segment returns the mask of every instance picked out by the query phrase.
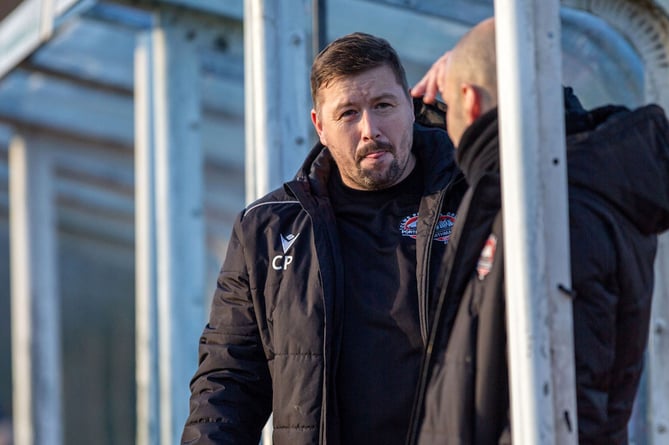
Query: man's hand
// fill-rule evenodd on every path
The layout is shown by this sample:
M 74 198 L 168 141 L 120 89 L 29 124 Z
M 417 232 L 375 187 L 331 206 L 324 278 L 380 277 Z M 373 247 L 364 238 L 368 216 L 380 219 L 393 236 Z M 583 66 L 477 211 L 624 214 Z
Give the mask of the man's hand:
M 446 63 L 450 53 L 450 51 L 446 51 L 440 58 L 435 61 L 431 67 L 423 77 L 411 90 L 411 95 L 414 97 L 423 97 L 423 101 L 428 104 L 434 103 L 438 95 L 442 89 L 443 75 Z

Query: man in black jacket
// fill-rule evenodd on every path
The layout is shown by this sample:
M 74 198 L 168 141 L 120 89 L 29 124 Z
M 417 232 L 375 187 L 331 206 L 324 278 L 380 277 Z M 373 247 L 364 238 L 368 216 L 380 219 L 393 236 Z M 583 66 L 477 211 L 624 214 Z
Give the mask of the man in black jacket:
M 573 307 L 579 442 L 585 444 L 627 445 L 627 426 L 642 370 L 650 319 L 656 234 L 669 228 L 669 125 L 661 108 L 651 105 L 632 111 L 611 105 L 586 112 L 566 88 L 568 185 L 572 285 L 575 292 Z M 456 160 L 471 186 L 462 201 L 444 263 L 445 274 L 423 364 L 409 439 L 410 444 L 510 444 L 502 224 L 501 212 L 494 19 L 488 19 L 471 29 L 453 49 L 440 58 L 412 93 L 433 101 L 437 89 L 448 107 L 446 126 L 456 147 Z
M 453 160 L 453 147 L 444 129 L 414 123 L 415 116 L 426 123 L 438 113 L 414 109 L 404 71 L 396 53 L 385 40 L 357 32 L 334 41 L 315 58 L 311 75 L 313 109 L 310 116 L 320 139 L 293 180 L 250 205 L 237 217 L 215 293 L 209 320 L 199 343 L 199 367 L 191 383 L 190 413 L 182 437 L 182 444 L 257 444 L 264 424 L 272 412 L 274 445 L 319 444 L 397 444 L 404 443 L 430 317 L 433 290 L 458 206 L 466 185 Z

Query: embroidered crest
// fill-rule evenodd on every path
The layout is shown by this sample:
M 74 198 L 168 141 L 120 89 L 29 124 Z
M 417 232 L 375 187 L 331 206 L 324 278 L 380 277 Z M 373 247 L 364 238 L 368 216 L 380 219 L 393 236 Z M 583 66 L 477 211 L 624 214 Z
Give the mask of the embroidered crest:
M 489 273 L 493 265 L 494 257 L 496 249 L 497 242 L 497 238 L 494 234 L 490 234 L 481 252 L 477 265 L 478 280 L 483 280 Z
M 434 236 L 433 240 L 442 242 L 447 245 L 455 222 L 455 214 L 450 212 L 445 215 L 441 213 L 436 227 Z
M 450 237 L 455 220 L 455 214 L 449 212 L 446 214 L 440 214 L 435 230 L 433 241 L 444 242 L 442 243 L 447 244 Z M 416 239 L 417 233 L 418 214 L 416 213 L 403 219 L 400 224 L 400 229 L 401 235 Z
M 414 212 L 414 214 L 406 217 L 401 221 L 400 226 L 400 231 L 402 236 L 406 236 L 416 240 L 417 234 L 417 230 L 418 214 Z

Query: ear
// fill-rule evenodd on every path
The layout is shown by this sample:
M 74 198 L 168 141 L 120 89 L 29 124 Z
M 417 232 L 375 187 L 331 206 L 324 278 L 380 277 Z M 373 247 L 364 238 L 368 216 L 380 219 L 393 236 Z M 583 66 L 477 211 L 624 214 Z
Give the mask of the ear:
M 467 125 L 471 125 L 482 113 L 482 98 L 480 93 L 474 85 L 464 83 L 461 87 L 461 93 L 463 97 L 463 109 L 465 120 Z
M 311 109 L 311 117 L 312 123 L 319 137 L 321 143 L 326 146 L 327 145 L 324 136 L 323 130 L 323 126 L 315 109 Z

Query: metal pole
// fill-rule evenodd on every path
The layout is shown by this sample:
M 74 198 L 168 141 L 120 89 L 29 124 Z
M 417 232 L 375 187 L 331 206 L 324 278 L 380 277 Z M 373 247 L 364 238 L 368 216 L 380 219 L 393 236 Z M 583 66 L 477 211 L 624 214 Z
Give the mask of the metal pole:
M 155 88 L 153 105 L 155 141 L 155 179 L 157 280 L 161 419 L 161 439 L 164 444 L 178 443 L 188 412 L 189 389 L 187 383 L 195 373 L 194 349 L 202 330 L 202 305 L 205 295 L 204 275 L 205 247 L 203 180 L 204 171 L 201 138 L 200 62 L 197 49 L 189 37 L 198 30 L 197 23 L 191 23 L 177 10 L 161 10 L 158 14 L 158 23 L 152 34 L 155 67 L 152 87 Z
M 308 150 L 312 134 L 309 119 L 311 104 L 309 84 L 310 65 L 313 57 L 312 0 L 244 0 L 245 103 L 246 159 L 246 201 L 250 202 L 269 192 L 294 175 Z M 272 417 L 263 430 L 262 445 L 272 445 Z
M 661 445 L 669 443 L 669 364 L 669 231 L 659 235 L 655 266 L 655 283 L 649 337 L 646 387 L 648 403 L 648 431 L 649 445 Z M 647 33 L 635 33 L 647 37 L 640 42 L 635 42 L 636 46 L 646 49 L 643 53 L 646 64 L 646 77 L 645 102 L 656 103 L 669 113 L 669 65 L 665 62 L 669 56 L 669 1 L 665 0 L 658 3 L 663 4 L 664 14 L 653 15 L 654 20 L 647 20 L 653 27 L 646 27 Z M 662 42 L 662 46 L 658 46 L 657 42 Z
M 649 427 L 648 436 L 652 445 L 660 445 L 669 442 L 669 402 L 666 397 L 669 391 L 669 338 L 669 233 L 664 233 L 659 238 L 659 245 L 655 265 L 655 286 L 653 296 L 653 302 L 648 351 L 648 378 L 649 418 L 647 423 Z
M 138 51 L 136 79 L 139 90 L 136 104 L 137 150 L 137 187 L 147 186 L 148 190 L 138 190 L 137 235 L 145 238 L 138 245 L 137 305 L 138 313 L 138 351 L 146 354 L 138 364 L 138 420 L 145 423 L 138 428 L 138 438 L 151 443 L 178 444 L 188 412 L 189 389 L 187 383 L 195 372 L 196 361 L 194 355 L 201 330 L 202 310 L 205 297 L 205 237 L 203 201 L 203 158 L 200 139 L 201 117 L 200 82 L 200 61 L 196 43 L 200 23 L 185 12 L 163 7 L 155 13 L 155 25 L 147 37 L 142 37 Z
M 16 135 L 11 141 L 9 151 L 9 165 L 11 284 L 11 313 L 13 388 L 13 416 L 15 440 L 16 445 L 50 444 L 59 445 L 63 443 L 62 380 L 62 370 L 59 290 L 56 257 L 56 223 L 51 153 L 35 138 L 25 139 Z
M 155 177 L 155 147 L 153 106 L 153 91 L 151 84 L 154 70 L 152 40 L 149 32 L 138 35 L 134 61 L 135 115 L 135 206 L 136 318 L 136 351 L 137 415 L 136 444 L 147 445 L 160 443 L 159 418 L 160 414 L 158 357 L 157 282 L 156 270 L 157 266 L 156 238 Z
M 570 287 L 568 222 L 567 215 L 565 143 L 561 73 L 559 1 L 495 0 L 498 72 L 502 181 L 505 248 L 507 311 L 513 444 L 519 445 L 576 444 L 577 434 L 571 307 L 571 302 L 558 290 L 559 286 Z
M 309 74 L 312 57 L 312 0 L 288 0 L 282 1 L 244 0 L 245 104 L 246 152 L 246 197 L 249 202 L 267 193 L 295 174 L 309 147 L 312 136 L 309 114 L 311 107 L 309 88 Z
M 312 42 L 312 52 L 314 57 L 326 46 L 328 38 L 327 35 L 327 12 L 328 0 L 312 0 L 313 9 L 312 18 L 313 35 Z

